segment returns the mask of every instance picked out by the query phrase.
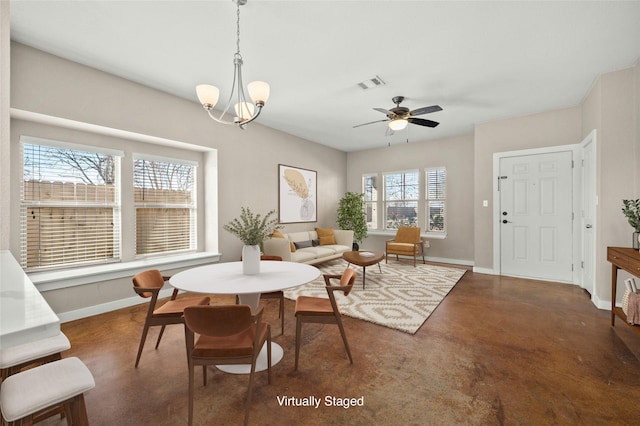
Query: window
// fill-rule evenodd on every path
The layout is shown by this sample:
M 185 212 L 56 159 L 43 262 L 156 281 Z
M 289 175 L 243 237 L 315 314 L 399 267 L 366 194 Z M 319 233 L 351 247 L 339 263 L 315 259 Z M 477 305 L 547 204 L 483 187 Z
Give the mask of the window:
M 83 146 L 22 136 L 21 141 L 23 165 L 21 188 L 21 265 L 26 270 L 83 265 L 120 260 L 120 192 L 119 188 L 121 152 L 107 149 Z
M 426 188 L 426 192 L 425 196 L 428 228 L 429 232 L 445 232 L 446 226 L 445 216 L 446 186 L 446 169 L 442 167 L 440 168 L 431 168 L 425 169 Z
M 196 167 L 195 163 L 171 159 L 154 158 L 149 156 L 137 155 L 134 159 L 134 199 L 136 211 L 136 255 L 146 255 L 164 253 L 173 253 L 192 250 L 196 250 L 196 222 L 195 177 Z
M 364 195 L 365 209 L 367 225 L 368 229 L 378 229 L 377 210 L 378 193 L 377 186 L 377 175 L 365 175 L 362 182 Z
M 390 173 L 384 174 L 384 201 L 385 229 L 396 229 L 402 226 L 419 226 L 418 221 L 419 181 L 419 171 L 406 171 L 408 172 Z

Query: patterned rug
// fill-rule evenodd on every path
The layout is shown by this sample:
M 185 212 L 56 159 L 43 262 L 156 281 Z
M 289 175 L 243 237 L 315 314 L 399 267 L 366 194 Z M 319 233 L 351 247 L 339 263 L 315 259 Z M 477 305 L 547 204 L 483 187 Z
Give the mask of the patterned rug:
M 417 264 L 415 268 L 411 262 L 395 262 L 381 263 L 381 273 L 376 264 L 366 268 L 366 289 L 362 290 L 362 267 L 351 265 L 357 272 L 357 278 L 351 293 L 346 297 L 340 292 L 334 293 L 341 311 L 345 315 L 406 332 L 414 335 L 425 321 L 464 274 L 467 270 L 430 265 Z M 329 298 L 325 289 L 324 279 L 321 277 L 308 284 L 284 292 L 286 298 L 294 300 L 301 295 Z M 341 274 L 347 266 L 346 260 L 337 259 L 332 261 L 317 265 L 323 274 Z

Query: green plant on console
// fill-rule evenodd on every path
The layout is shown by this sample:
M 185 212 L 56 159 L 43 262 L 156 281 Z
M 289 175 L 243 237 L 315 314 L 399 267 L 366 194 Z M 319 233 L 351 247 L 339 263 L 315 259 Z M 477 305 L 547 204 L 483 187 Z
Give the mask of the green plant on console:
M 276 218 L 270 219 L 271 216 L 275 214 L 275 210 L 269 211 L 264 217 L 260 214 L 253 214 L 249 208 L 241 207 L 241 215 L 223 226 L 225 230 L 236 236 L 246 245 L 258 245 L 262 246 L 263 241 L 267 239 L 276 229 L 280 229 L 282 226 L 278 225 L 278 221 Z
M 640 198 L 635 200 L 623 200 L 624 207 L 622 209 L 623 214 L 627 217 L 629 223 L 635 231 L 640 233 Z
M 343 198 L 340 200 L 337 212 L 337 224 L 340 229 L 351 230 L 355 233 L 353 237 L 356 244 L 361 242 L 368 236 L 368 231 L 365 211 L 364 194 L 360 193 L 346 192 Z

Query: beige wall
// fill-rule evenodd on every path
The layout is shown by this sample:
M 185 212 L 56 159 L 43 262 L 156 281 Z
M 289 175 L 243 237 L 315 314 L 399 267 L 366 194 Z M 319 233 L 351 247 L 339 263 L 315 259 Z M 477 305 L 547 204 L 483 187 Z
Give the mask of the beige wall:
M 9 250 L 10 226 L 9 218 L 10 206 L 10 191 L 9 187 L 10 181 L 10 146 L 9 142 L 10 134 L 10 115 L 9 111 L 10 105 L 10 23 L 9 15 L 10 3 L 7 1 L 0 1 L 0 250 Z
M 475 267 L 489 270 L 493 269 L 493 208 L 493 154 L 496 153 L 579 143 L 581 139 L 581 111 L 579 107 L 573 107 L 521 117 L 478 124 L 475 127 L 475 154 L 474 158 L 475 170 L 475 192 L 473 206 L 475 213 L 474 229 L 475 233 Z M 482 207 L 482 200 L 489 200 L 489 207 Z
M 318 223 L 286 225 L 286 232 L 322 226 L 334 226 L 337 202 L 346 189 L 346 153 L 265 127 L 255 121 L 243 131 L 233 126 L 223 126 L 211 120 L 196 100 L 185 100 L 37 50 L 17 43 L 11 43 L 11 106 L 15 108 L 148 135 L 180 141 L 205 148 L 216 148 L 218 161 L 218 223 L 217 228 L 219 247 L 223 261 L 238 260 L 242 242 L 222 229 L 222 225 L 239 215 L 241 206 L 248 206 L 258 213 L 277 208 L 278 190 L 277 172 L 279 163 L 315 170 L 318 174 Z M 57 313 L 133 296 L 129 278 L 46 292 L 44 296 Z M 66 129 L 13 120 L 11 147 L 13 152 L 22 132 L 55 139 L 72 139 L 77 143 L 108 143 L 129 153 L 137 149 L 151 149 L 159 155 L 173 153 L 172 148 L 147 146 Z M 200 201 L 209 203 L 216 193 L 202 186 Z M 19 236 L 11 233 L 11 251 L 18 257 Z M 19 193 L 13 184 L 11 191 L 11 204 L 17 204 Z M 18 229 L 19 219 L 12 208 L 11 229 Z M 208 237 L 200 226 L 199 245 Z M 9 161 L 3 157 L 0 169 L 7 170 Z M 269 114 L 267 104 L 263 114 Z M 6 223 L 6 214 L 1 222 Z M 12 176 L 14 182 L 18 176 Z
M 596 211 L 596 298 L 609 303 L 611 298 L 610 273 L 611 268 L 606 259 L 606 250 L 608 246 L 630 247 L 632 230 L 621 211 L 622 200 L 640 198 L 640 163 L 639 156 L 640 146 L 638 124 L 638 104 L 640 100 L 637 89 L 638 79 L 638 66 L 605 74 L 599 77 L 584 100 L 582 106 L 582 135 L 586 136 L 593 128 L 597 129 L 597 193 L 599 202 Z M 622 272 L 619 285 L 619 291 L 623 288 L 620 283 L 625 276 Z
M 473 156 L 473 134 L 431 141 L 405 143 L 377 149 L 348 153 L 347 182 L 348 190 L 354 192 L 362 192 L 362 174 L 419 169 L 427 167 L 447 167 L 447 239 L 430 239 L 430 247 L 426 253 L 428 257 L 463 263 L 472 263 L 474 255 L 473 250 L 473 210 L 470 206 L 472 202 L 474 189 Z M 384 242 L 390 236 L 375 236 L 371 235 L 363 242 L 362 247 L 373 250 L 384 250 Z
M 579 143 L 593 128 L 598 129 L 598 221 L 597 298 L 609 299 L 609 267 L 604 253 L 607 245 L 630 246 L 630 229 L 619 209 L 622 198 L 640 198 L 640 66 L 606 74 L 596 81 L 580 106 L 476 125 L 474 134 L 436 141 L 420 142 L 346 154 L 254 123 L 244 131 L 213 123 L 194 100 L 186 100 L 17 44 L 11 44 L 11 107 L 182 141 L 198 146 L 216 149 L 218 158 L 219 247 L 225 261 L 239 258 L 241 242 L 221 229 L 221 225 L 236 217 L 242 204 L 266 211 L 277 208 L 277 165 L 281 163 L 318 171 L 318 226 L 334 226 L 337 201 L 346 190 L 359 191 L 362 173 L 430 166 L 446 166 L 449 173 L 449 237 L 432 243 L 431 256 L 463 261 L 473 260 L 476 267 L 491 269 L 493 265 L 493 243 L 492 210 L 482 206 L 482 199 L 493 203 L 492 183 L 493 153 Z M 130 281 L 123 279 L 52 292 L 49 298 L 55 311 L 81 308 L 83 304 L 108 302 L 130 294 Z M 9 207 L 17 201 L 16 189 L 9 189 L 9 150 L 13 151 L 16 135 L 25 124 L 16 124 L 12 144 L 8 142 L 7 111 L 0 106 L 2 125 L 0 208 L 1 231 L 10 223 L 15 230 L 16 218 Z M 0 53 L 3 59 L 0 77 L 3 104 L 8 98 L 6 94 L 7 35 L 3 25 Z M 0 247 L 15 249 L 15 234 L 5 234 L 0 236 Z M 383 237 L 369 237 L 362 246 L 370 248 L 380 248 Z M 317 224 L 294 224 L 285 226 L 285 232 L 307 229 Z M 7 2 L 2 2 L 2 23 L 6 21 Z M 77 300 L 71 307 L 64 300 Z M 202 188 L 205 200 L 210 192 Z M 29 131 L 39 127 L 29 123 Z

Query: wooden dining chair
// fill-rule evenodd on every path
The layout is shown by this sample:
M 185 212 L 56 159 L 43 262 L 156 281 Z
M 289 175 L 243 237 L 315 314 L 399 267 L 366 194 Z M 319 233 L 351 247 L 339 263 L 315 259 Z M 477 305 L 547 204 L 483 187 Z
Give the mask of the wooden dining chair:
M 267 359 L 268 383 L 271 383 L 271 335 L 269 323 L 262 323 L 263 308 L 258 309 L 257 313 L 252 314 L 251 309 L 248 305 L 217 305 L 213 306 L 190 306 L 184 309 L 185 331 L 189 376 L 189 404 L 188 425 L 193 425 L 194 371 L 196 365 L 201 365 L 203 369 L 203 384 L 207 384 L 207 365 L 251 364 L 248 392 L 245 407 L 245 414 L 244 425 L 248 422 L 257 357 L 266 342 L 267 348 Z M 195 334 L 199 335 L 196 342 Z
M 355 270 L 348 268 L 340 275 L 323 274 L 329 299 L 317 297 L 303 296 L 299 296 L 296 302 L 295 308 L 296 324 L 296 342 L 295 365 L 294 371 L 298 369 L 298 364 L 301 341 L 301 332 L 303 323 L 320 323 L 337 324 L 341 334 L 350 363 L 353 364 L 352 357 L 343 325 L 340 312 L 334 294 L 335 291 L 342 291 L 347 297 L 353 286 L 356 276 Z M 339 279 L 339 285 L 331 286 L 331 279 Z
M 135 367 L 137 368 L 150 326 L 162 326 L 155 347 L 157 350 L 165 329 L 166 325 L 177 324 L 183 324 L 183 312 L 185 307 L 193 305 L 208 305 L 211 299 L 207 296 L 183 298 L 177 299 L 178 289 L 174 289 L 170 300 L 157 308 L 158 296 L 160 291 L 169 277 L 163 276 L 159 271 L 154 269 L 145 271 L 137 274 L 133 277 L 133 289 L 140 296 L 144 298 L 151 298 L 148 308 L 144 326 L 135 363 Z
M 277 291 L 262 293 L 260 297 L 261 300 L 275 299 L 279 300 L 279 317 L 281 321 L 281 335 L 285 334 L 284 333 L 284 295 L 284 291 L 281 290 Z M 266 261 L 281 261 L 283 260 L 281 256 L 262 255 L 260 259 Z M 239 303 L 239 299 L 236 295 L 236 304 Z

